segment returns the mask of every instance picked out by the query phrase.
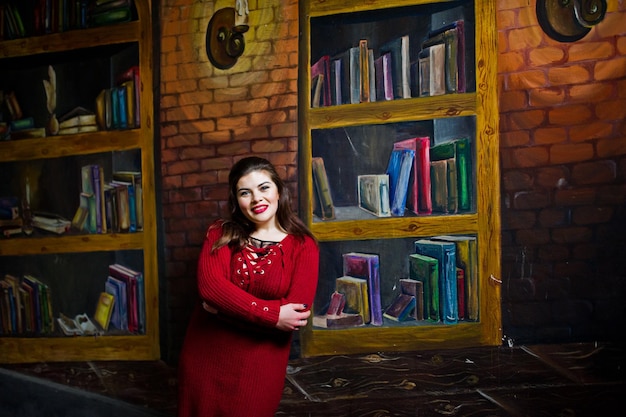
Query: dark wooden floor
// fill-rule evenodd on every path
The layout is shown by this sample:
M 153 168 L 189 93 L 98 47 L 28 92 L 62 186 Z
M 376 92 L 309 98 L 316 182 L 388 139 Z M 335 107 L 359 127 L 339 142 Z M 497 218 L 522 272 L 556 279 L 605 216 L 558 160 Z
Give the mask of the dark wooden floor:
M 624 345 L 587 343 L 583 344 L 469 348 L 469 349 L 323 357 L 291 360 L 288 370 L 283 399 L 277 416 L 301 417 L 331 417 L 348 416 L 371 417 L 402 416 L 519 416 L 538 417 L 545 416 L 566 417 L 624 415 L 626 411 L 626 362 Z M 83 362 L 79 363 L 47 363 L 24 365 L 3 365 L 7 369 L 89 391 L 154 410 L 155 415 L 174 416 L 176 411 L 177 371 L 161 362 Z

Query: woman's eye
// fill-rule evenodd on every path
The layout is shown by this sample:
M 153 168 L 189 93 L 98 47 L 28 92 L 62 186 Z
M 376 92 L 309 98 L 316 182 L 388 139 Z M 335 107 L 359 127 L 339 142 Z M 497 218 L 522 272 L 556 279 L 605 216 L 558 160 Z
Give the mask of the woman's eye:
M 239 194 L 240 197 L 244 197 L 248 195 L 250 193 L 247 191 L 241 191 Z
M 267 191 L 270 187 L 267 185 L 265 185 L 260 188 L 262 191 Z

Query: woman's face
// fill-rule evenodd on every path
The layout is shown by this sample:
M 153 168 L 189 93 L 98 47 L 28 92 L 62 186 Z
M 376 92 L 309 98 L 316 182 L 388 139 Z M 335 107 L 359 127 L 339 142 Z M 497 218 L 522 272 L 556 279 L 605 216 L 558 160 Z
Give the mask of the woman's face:
M 237 184 L 237 199 L 240 209 L 247 218 L 258 226 L 267 224 L 276 220 L 276 216 L 280 196 L 276 184 L 272 181 L 270 175 L 265 171 L 259 169 L 241 177 Z

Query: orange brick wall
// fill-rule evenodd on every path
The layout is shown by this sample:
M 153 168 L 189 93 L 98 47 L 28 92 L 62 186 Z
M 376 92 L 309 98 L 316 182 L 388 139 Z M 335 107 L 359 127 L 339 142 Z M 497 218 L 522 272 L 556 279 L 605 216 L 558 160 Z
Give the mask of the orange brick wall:
M 623 319 L 624 311 L 614 304 L 623 286 L 614 261 L 615 243 L 625 244 L 618 232 L 626 233 L 623 220 L 626 197 L 626 149 L 624 115 L 626 111 L 626 0 L 611 0 L 606 19 L 581 41 L 561 44 L 544 36 L 535 19 L 535 0 L 498 0 L 501 137 L 503 244 L 503 306 L 504 334 L 517 341 L 576 340 L 592 337 L 595 332 L 608 332 L 616 312 Z M 227 170 L 238 157 L 254 153 L 270 158 L 297 197 L 297 45 L 298 39 L 297 0 L 249 0 L 251 30 L 245 34 L 246 52 L 230 70 L 216 70 L 209 62 L 204 49 L 206 28 L 212 13 L 224 7 L 234 7 L 236 1 L 161 0 L 160 136 L 164 238 L 162 308 L 164 353 L 175 361 L 195 296 L 195 271 L 197 258 L 207 224 L 225 213 Z
M 297 114 L 298 4 L 296 0 L 250 0 L 248 21 L 251 29 L 245 34 L 246 47 L 244 54 L 230 70 L 218 70 L 209 62 L 205 49 L 206 27 L 214 12 L 226 7 L 235 7 L 235 0 L 224 1 L 163 0 L 161 6 L 160 131 L 163 217 L 164 231 L 164 266 L 162 315 L 164 319 L 165 350 L 175 357 L 182 339 L 190 310 L 195 300 L 195 277 L 196 263 L 207 225 L 213 220 L 226 214 L 227 178 L 230 166 L 240 157 L 251 154 L 267 157 L 277 168 L 283 179 L 287 181 L 293 196 L 297 199 Z
M 609 0 L 606 18 L 580 41 L 560 44 L 544 34 L 537 21 L 534 0 L 502 0 L 498 2 L 499 52 L 499 89 L 500 93 L 503 251 L 503 324 L 505 336 L 519 342 L 575 341 L 615 337 L 615 324 L 624 320 L 625 247 L 626 157 L 626 1 Z

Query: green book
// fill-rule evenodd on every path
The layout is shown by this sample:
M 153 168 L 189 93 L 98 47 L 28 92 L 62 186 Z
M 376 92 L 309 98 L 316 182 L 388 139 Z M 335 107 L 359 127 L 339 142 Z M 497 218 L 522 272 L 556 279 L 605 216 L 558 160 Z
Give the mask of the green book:
M 409 277 L 410 279 L 422 282 L 423 288 L 423 307 L 424 309 L 423 318 L 432 321 L 440 321 L 440 315 L 438 259 L 419 254 L 409 254 Z

